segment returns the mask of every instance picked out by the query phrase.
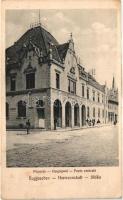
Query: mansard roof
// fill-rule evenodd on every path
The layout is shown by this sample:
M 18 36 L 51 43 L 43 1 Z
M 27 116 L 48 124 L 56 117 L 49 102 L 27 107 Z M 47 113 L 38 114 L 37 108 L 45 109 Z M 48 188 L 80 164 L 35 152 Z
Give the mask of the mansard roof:
M 67 43 L 63 44 L 59 44 L 57 40 L 47 31 L 42 27 L 40 26 L 38 26 L 30 29 L 19 39 L 10 47 L 6 49 L 7 62 L 10 63 L 16 63 L 20 61 L 24 55 L 27 47 L 28 47 L 30 40 L 31 42 L 31 43 L 39 49 L 43 56 L 47 56 L 49 51 L 49 46 L 52 50 L 53 58 L 54 59 L 57 61 L 62 63 L 66 55 L 66 53 L 68 49 L 69 44 Z
M 66 56 L 67 51 L 69 47 L 69 42 L 63 44 L 57 45 L 58 52 L 62 61 L 63 61 Z

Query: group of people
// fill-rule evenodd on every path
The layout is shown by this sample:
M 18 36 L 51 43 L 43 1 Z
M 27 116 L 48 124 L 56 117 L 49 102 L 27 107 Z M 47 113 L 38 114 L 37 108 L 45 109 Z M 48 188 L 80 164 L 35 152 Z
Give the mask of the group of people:
M 88 126 L 95 126 L 95 123 L 100 124 L 101 123 L 99 119 L 98 119 L 96 123 L 95 119 L 90 120 L 92 119 L 87 119 L 86 122 Z M 29 118 L 28 121 L 26 123 L 27 134 L 31 133 L 30 132 L 30 128 L 31 126 Z M 56 130 L 56 125 L 57 121 L 55 118 L 54 123 L 54 130 Z M 117 120 L 115 120 L 114 123 L 115 126 L 117 124 Z
M 92 119 L 87 119 L 86 122 L 88 126 L 95 126 L 95 123 L 100 124 L 101 123 L 99 119 L 98 118 L 97 123 L 95 119 L 90 120 Z

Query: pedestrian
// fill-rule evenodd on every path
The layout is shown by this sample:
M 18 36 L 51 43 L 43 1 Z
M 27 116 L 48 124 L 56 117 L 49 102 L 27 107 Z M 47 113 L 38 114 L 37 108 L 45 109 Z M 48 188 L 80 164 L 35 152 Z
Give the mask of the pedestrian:
M 100 120 L 98 118 L 97 123 L 98 124 L 100 124 Z
M 114 121 L 114 125 L 116 125 L 116 121 Z
M 27 134 L 30 134 L 30 122 L 29 118 L 27 122 L 26 122 Z
M 89 126 L 91 126 L 91 118 L 89 121 Z
M 95 124 L 95 119 L 93 119 L 92 121 L 93 127 Z

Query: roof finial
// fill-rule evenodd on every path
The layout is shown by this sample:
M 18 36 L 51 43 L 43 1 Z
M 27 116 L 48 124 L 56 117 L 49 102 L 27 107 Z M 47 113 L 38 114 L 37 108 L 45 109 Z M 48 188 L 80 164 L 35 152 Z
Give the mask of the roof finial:
M 115 89 L 115 81 L 114 74 L 113 74 L 112 87 L 112 89 Z
M 72 41 L 72 31 L 70 34 L 70 38 Z

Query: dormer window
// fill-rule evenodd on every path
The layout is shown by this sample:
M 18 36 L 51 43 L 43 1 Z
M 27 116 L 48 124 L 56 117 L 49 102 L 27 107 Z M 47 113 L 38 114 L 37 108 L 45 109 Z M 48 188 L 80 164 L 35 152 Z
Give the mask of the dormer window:
M 26 89 L 31 89 L 35 88 L 35 73 L 33 72 L 34 73 L 30 73 L 26 74 Z

